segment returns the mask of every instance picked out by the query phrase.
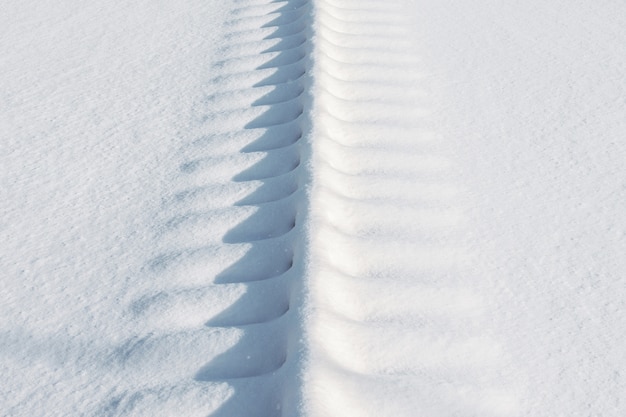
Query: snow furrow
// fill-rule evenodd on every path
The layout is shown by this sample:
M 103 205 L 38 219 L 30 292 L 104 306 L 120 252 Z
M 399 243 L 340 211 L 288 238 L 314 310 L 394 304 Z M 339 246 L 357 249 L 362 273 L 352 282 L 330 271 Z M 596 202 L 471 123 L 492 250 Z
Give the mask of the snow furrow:
M 163 220 L 156 228 L 161 252 L 149 265 L 153 280 L 152 291 L 136 295 L 129 308 L 133 315 L 145 322 L 146 335 L 122 344 L 127 366 L 163 366 L 160 362 L 167 356 L 168 367 L 183 368 L 195 374 L 193 386 L 195 390 L 211 389 L 217 396 L 212 402 L 221 402 L 210 411 L 215 416 L 292 416 L 296 407 L 298 365 L 299 322 L 292 306 L 301 272 L 302 220 L 300 214 L 303 191 L 301 187 L 301 142 L 305 120 L 303 96 L 305 89 L 302 76 L 306 70 L 308 1 L 279 1 L 237 0 L 224 26 L 224 60 L 217 62 L 204 98 L 195 106 L 197 136 L 188 139 L 180 151 L 180 164 L 171 195 L 164 199 Z M 125 399 L 120 409 L 130 412 L 142 407 Z
M 485 301 L 464 284 L 471 256 L 461 243 L 465 217 L 454 201 L 458 191 L 449 172 L 451 162 L 438 153 L 438 134 L 430 129 L 426 80 L 418 59 L 403 41 L 410 35 L 410 21 L 404 17 L 402 1 L 361 3 L 353 0 L 319 0 L 314 11 L 315 19 L 312 159 L 313 185 L 311 196 L 311 264 L 307 281 L 310 313 L 305 324 L 308 356 L 303 387 L 307 416 L 372 416 L 459 415 L 508 416 L 515 410 L 515 397 L 494 377 L 505 359 L 497 341 L 484 332 L 481 323 Z

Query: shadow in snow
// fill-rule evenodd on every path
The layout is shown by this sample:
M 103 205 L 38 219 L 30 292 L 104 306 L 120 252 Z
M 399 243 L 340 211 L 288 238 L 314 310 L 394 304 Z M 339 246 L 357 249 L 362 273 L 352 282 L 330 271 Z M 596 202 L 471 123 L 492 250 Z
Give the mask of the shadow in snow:
M 219 417 L 246 416 L 263 417 L 290 416 L 296 413 L 298 398 L 297 378 L 299 327 L 294 296 L 303 268 L 298 248 L 302 232 L 298 212 L 303 193 L 300 187 L 301 141 L 305 122 L 303 96 L 305 85 L 309 2 L 301 0 L 267 1 L 240 0 L 228 28 L 233 32 L 227 37 L 234 45 L 224 47 L 241 54 L 217 69 L 223 71 L 215 80 L 216 93 L 206 97 L 207 108 L 224 109 L 218 116 L 207 114 L 202 118 L 208 132 L 188 145 L 180 169 L 181 180 L 190 179 L 172 201 L 177 213 L 163 224 L 163 236 L 178 232 L 181 220 L 193 222 L 198 215 L 209 234 L 212 219 L 238 219 L 244 212 L 247 217 L 224 232 L 220 242 L 214 238 L 202 248 L 202 234 L 190 232 L 194 239 L 189 248 L 166 251 L 152 261 L 152 268 L 161 275 L 173 265 L 180 269 L 175 281 L 204 285 L 204 291 L 219 287 L 233 286 L 244 291 L 232 303 L 218 313 L 208 314 L 204 321 L 206 328 L 218 328 L 225 333 L 237 336 L 237 342 L 218 356 L 211 356 L 211 346 L 205 346 L 207 360 L 192 377 L 198 382 L 210 384 L 227 382 L 235 393 L 211 415 Z M 233 202 L 220 208 L 219 216 L 212 214 L 211 209 L 198 210 L 198 202 L 207 201 L 214 189 L 219 189 Z M 202 265 L 221 266 L 203 273 Z M 219 176 L 231 171 L 230 181 Z M 242 189 L 250 190 L 243 195 L 232 193 Z M 267 59 L 259 65 L 259 58 L 266 55 Z M 252 35 L 256 31 L 261 35 L 255 39 Z M 218 125 L 221 119 L 228 123 Z
M 290 339 L 298 332 L 299 326 L 292 304 L 293 283 L 301 276 L 302 266 L 297 256 L 298 237 L 301 233 L 298 221 L 298 202 L 301 197 L 298 183 L 304 106 L 300 98 L 304 90 L 302 77 L 305 73 L 306 41 L 305 35 L 308 18 L 308 2 L 286 1 L 284 6 L 272 13 L 272 18 L 263 27 L 277 27 L 265 40 L 285 38 L 269 47 L 263 47 L 263 40 L 257 43 L 263 51 L 273 51 L 269 60 L 254 70 L 261 72 L 273 69 L 272 73 L 251 85 L 251 89 L 263 86 L 274 86 L 271 91 L 252 101 L 249 106 L 266 108 L 262 114 L 244 124 L 241 128 L 261 133 L 253 140 L 241 145 L 240 153 L 264 153 L 263 158 L 254 164 L 234 174 L 231 180 L 237 182 L 259 182 L 258 187 L 236 203 L 233 207 L 256 207 L 255 213 L 223 234 L 223 243 L 233 245 L 246 244 L 248 248 L 244 256 L 214 276 L 214 285 L 246 284 L 246 292 L 235 303 L 207 320 L 206 326 L 236 329 L 241 335 L 236 345 L 203 365 L 194 376 L 197 381 L 208 382 L 226 381 L 234 390 L 234 395 L 211 416 L 274 416 L 293 415 L 296 409 L 297 395 L 292 381 L 296 379 L 297 354 Z
M 171 353 L 172 339 L 180 349 L 174 356 L 186 366 L 205 354 L 206 362 L 198 361 L 196 371 L 188 376 L 204 387 L 230 385 L 234 394 L 210 415 L 220 417 L 271 417 L 296 415 L 299 398 L 298 376 L 299 348 L 298 290 L 303 268 L 300 252 L 301 218 L 298 209 L 304 193 L 301 187 L 301 141 L 306 120 L 303 96 L 306 86 L 303 78 L 307 70 L 307 35 L 310 13 L 309 0 L 233 0 L 237 6 L 229 23 L 225 49 L 237 53 L 215 67 L 216 75 L 209 83 L 215 90 L 195 106 L 202 135 L 183 146 L 177 179 L 179 186 L 164 203 L 168 218 L 158 224 L 157 237 L 164 247 L 146 267 L 154 276 L 154 283 L 130 303 L 130 313 L 147 319 L 146 333 L 155 347 Z M 127 350 L 143 356 L 145 349 L 136 348 L 145 338 L 130 338 L 119 345 L 120 355 Z M 189 348 L 190 356 L 180 353 Z

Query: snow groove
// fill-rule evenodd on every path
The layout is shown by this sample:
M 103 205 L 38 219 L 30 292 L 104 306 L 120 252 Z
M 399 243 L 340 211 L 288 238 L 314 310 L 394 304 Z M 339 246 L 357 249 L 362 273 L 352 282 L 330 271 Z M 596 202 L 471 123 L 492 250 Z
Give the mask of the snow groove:
M 299 415 L 323 416 L 510 415 L 515 400 L 505 388 L 493 384 L 503 357 L 497 343 L 482 329 L 483 300 L 466 285 L 468 255 L 457 237 L 462 234 L 463 213 L 455 202 L 458 191 L 449 174 L 451 163 L 438 151 L 436 131 L 431 127 L 426 77 L 415 54 L 407 53 L 408 24 L 404 18 L 400 1 L 319 0 L 313 9 L 307 0 L 236 0 L 227 22 L 224 46 L 203 100 L 197 103 L 197 136 L 188 139 L 181 149 L 176 184 L 164 204 L 163 219 L 157 230 L 159 246 L 149 268 L 153 283 L 130 301 L 129 312 L 145 324 L 146 334 L 121 342 L 114 355 L 123 367 L 154 368 L 154 377 L 137 391 L 118 394 L 113 407 L 120 415 L 150 415 L 141 400 L 155 395 L 173 402 L 187 398 L 198 407 L 185 415 L 288 417 Z M 309 27 L 312 23 L 316 35 L 313 55 L 309 50 Z M 315 65 L 310 89 L 308 71 L 311 58 Z M 312 123 L 312 141 L 304 139 Z M 303 189 L 312 176 L 312 191 Z M 312 112 L 308 107 L 311 95 L 314 99 Z
M 274 417 L 295 415 L 298 394 L 298 350 L 300 321 L 292 308 L 302 272 L 301 245 L 302 227 L 301 142 L 306 124 L 304 95 L 308 50 L 308 0 L 237 0 L 225 25 L 226 34 L 220 62 L 216 65 L 214 78 L 207 84 L 209 90 L 196 109 L 199 134 L 182 148 L 176 189 L 165 203 L 166 217 L 157 231 L 162 250 L 150 264 L 154 280 L 152 288 L 132 301 L 131 312 L 149 328 L 145 337 L 125 343 L 121 348 L 128 363 L 148 363 L 158 369 L 166 361 L 168 367 L 177 369 L 178 381 L 164 381 L 159 391 L 184 386 L 208 398 L 198 415 Z M 130 392 L 124 405 L 117 407 L 129 412 L 139 407 Z
M 516 399 L 503 387 L 494 384 L 503 356 L 496 341 L 483 330 L 482 312 L 485 302 L 465 284 L 471 279 L 464 270 L 471 257 L 462 246 L 463 213 L 456 203 L 458 190 L 450 179 L 450 162 L 439 152 L 437 135 L 431 124 L 425 73 L 416 54 L 409 50 L 410 26 L 404 15 L 401 1 L 319 0 L 314 11 L 315 23 L 312 155 L 313 188 L 311 195 L 311 264 L 308 277 L 310 315 L 305 325 L 309 359 L 305 370 L 304 395 L 308 416 L 398 416 L 435 415 L 500 416 L 512 414 Z

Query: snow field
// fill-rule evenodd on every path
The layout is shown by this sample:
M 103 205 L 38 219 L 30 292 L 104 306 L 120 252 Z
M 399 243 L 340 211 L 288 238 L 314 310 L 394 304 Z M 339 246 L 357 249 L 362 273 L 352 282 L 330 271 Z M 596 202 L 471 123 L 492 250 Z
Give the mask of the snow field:
M 624 287 L 626 224 L 624 214 L 625 54 L 624 5 L 618 1 L 569 0 L 510 2 L 494 0 L 264 0 L 133 2 L 6 0 L 0 18 L 0 202 L 0 416 L 346 416 L 622 416 L 624 408 Z
M 206 8 L 203 1 L 185 0 L 169 5 L 140 0 L 129 4 L 63 1 L 9 1 L 2 4 L 0 45 L 5 57 L 0 62 L 0 232 L 1 291 L 0 296 L 0 372 L 5 380 L 0 386 L 0 416 L 24 416 L 205 414 L 216 396 L 227 395 L 227 388 L 206 389 L 188 377 L 201 365 L 180 366 L 179 352 L 189 348 L 181 336 L 150 333 L 141 320 L 135 320 L 128 303 L 150 285 L 144 265 L 152 256 L 154 218 L 158 217 L 163 190 L 169 188 L 168 168 L 190 116 L 190 109 L 206 76 L 205 64 L 213 59 L 211 50 L 216 37 L 206 33 L 206 20 L 218 19 L 224 13 L 221 7 Z
M 479 2 L 412 0 L 413 39 L 420 39 L 420 50 L 433 72 L 428 84 L 434 89 L 435 107 L 446 148 L 467 192 L 462 198 L 472 225 L 467 229 L 466 240 L 473 253 L 474 284 L 480 294 L 490 294 L 488 326 L 511 356 L 511 366 L 504 369 L 520 389 L 519 415 L 538 417 L 580 415 L 623 416 L 626 396 L 622 354 L 626 345 L 623 273 L 626 267 L 623 208 L 626 197 L 623 162 L 626 151 L 623 141 L 626 85 L 624 81 L 626 58 L 621 52 L 626 38 L 624 2 L 608 1 L 600 3 L 584 0 L 544 2 L 536 0 L 518 3 L 487 0 Z

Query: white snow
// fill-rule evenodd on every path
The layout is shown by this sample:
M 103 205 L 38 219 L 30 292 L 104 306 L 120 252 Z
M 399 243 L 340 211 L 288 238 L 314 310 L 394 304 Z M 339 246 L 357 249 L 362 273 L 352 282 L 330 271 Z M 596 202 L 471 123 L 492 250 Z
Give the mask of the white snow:
M 623 350 L 626 345 L 625 292 L 624 282 L 626 235 L 624 164 L 626 149 L 623 139 L 626 128 L 626 58 L 621 50 L 626 35 L 624 5 L 618 2 L 558 1 L 550 2 L 530 1 L 514 4 L 486 1 L 479 5 L 450 1 L 416 1 L 413 26 L 434 72 L 431 85 L 436 88 L 441 130 L 467 191 L 467 213 L 472 226 L 466 238 L 475 255 L 474 267 L 483 282 L 477 291 L 490 296 L 490 329 L 513 359 L 511 371 L 519 388 L 520 414 L 530 416 L 583 415 L 622 416 L 626 407 Z
M 626 408 L 625 351 L 626 195 L 626 54 L 626 5 L 616 0 L 601 1 L 319 0 L 145 1 L 125 2 L 9 0 L 0 5 L 0 309 L 0 415 L 15 416 L 498 416 L 622 416 Z
M 207 21 L 215 23 L 225 14 L 222 7 L 207 7 L 201 0 L 170 3 L 141 2 L 9 1 L 2 4 L 0 46 L 4 57 L 0 61 L 0 214 L 1 265 L 0 328 L 0 367 L 3 380 L 0 390 L 0 415 L 21 416 L 115 415 L 130 403 L 150 402 L 143 414 L 174 413 L 190 414 L 196 408 L 205 414 L 216 393 L 203 388 L 187 389 L 188 383 L 173 384 L 184 371 L 158 359 L 156 349 L 151 358 L 132 358 L 132 340 L 140 341 L 153 330 L 129 315 L 129 300 L 153 289 L 144 264 L 158 254 L 154 239 L 163 199 L 171 190 L 171 179 L 181 141 L 189 138 L 194 103 L 198 101 L 210 70 L 217 30 L 207 28 Z M 166 349 L 160 352 L 172 362 L 174 353 Z

